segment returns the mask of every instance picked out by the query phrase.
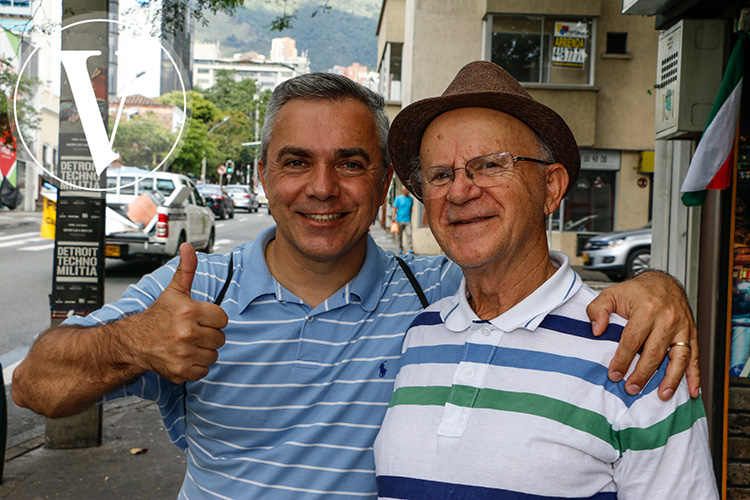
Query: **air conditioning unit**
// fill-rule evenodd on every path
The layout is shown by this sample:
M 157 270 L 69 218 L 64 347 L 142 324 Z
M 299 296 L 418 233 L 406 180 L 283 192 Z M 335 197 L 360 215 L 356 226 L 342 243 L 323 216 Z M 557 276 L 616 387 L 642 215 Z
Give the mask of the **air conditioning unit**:
M 724 32 L 725 24 L 723 20 L 682 20 L 670 28 L 660 33 L 659 39 L 657 63 L 656 106 L 655 133 L 656 139 L 672 139 L 693 137 L 703 131 L 722 79 L 724 60 Z

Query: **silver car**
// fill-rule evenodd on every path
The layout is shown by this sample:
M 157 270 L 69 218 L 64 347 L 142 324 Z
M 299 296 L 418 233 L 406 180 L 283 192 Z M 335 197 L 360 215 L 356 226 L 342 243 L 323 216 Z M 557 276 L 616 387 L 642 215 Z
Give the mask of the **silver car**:
M 599 235 L 588 240 L 584 246 L 582 255 L 585 269 L 604 272 L 610 279 L 617 281 L 631 277 L 643 271 L 651 268 L 651 252 L 652 231 L 650 222 L 645 228 L 633 230 L 622 231 Z
M 251 190 L 249 186 L 237 184 L 235 185 L 229 185 L 225 186 L 226 191 L 227 191 L 232 199 L 235 209 L 243 209 L 249 212 L 258 212 L 259 205 L 256 194 Z

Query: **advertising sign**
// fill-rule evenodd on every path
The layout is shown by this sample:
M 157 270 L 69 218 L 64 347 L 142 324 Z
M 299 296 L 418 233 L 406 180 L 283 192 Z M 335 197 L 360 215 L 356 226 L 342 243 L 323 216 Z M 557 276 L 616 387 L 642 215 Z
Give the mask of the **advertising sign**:
M 586 58 L 586 45 L 589 34 L 588 26 L 584 23 L 562 22 L 556 22 L 555 25 L 551 64 L 554 67 L 560 67 L 578 69 L 583 69 Z
M 59 196 L 57 201 L 56 236 L 54 259 L 53 291 L 51 297 L 51 305 L 53 309 L 91 310 L 100 307 L 103 302 L 104 245 L 101 236 L 104 230 L 104 200 L 100 198 L 65 196 Z
M 750 356 L 750 142 L 744 134 L 740 134 L 738 150 L 736 193 L 733 244 L 732 291 L 731 314 L 731 343 L 729 376 L 750 376 L 750 364 L 748 360 Z

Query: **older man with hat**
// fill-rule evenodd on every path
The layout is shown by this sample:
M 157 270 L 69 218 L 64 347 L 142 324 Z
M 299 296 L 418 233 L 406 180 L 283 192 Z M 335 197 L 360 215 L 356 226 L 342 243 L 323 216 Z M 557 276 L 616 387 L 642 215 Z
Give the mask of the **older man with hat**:
M 375 446 L 379 497 L 405 499 L 450 498 L 586 498 L 609 499 L 679 498 L 718 499 L 709 450 L 705 412 L 700 398 L 692 399 L 684 378 L 670 402 L 660 401 L 653 381 L 637 396 L 627 394 L 622 383 L 609 381 L 606 369 L 626 321 L 614 315 L 604 335 L 595 338 L 585 309 L 596 295 L 571 268 L 567 256 L 548 250 L 544 218 L 555 211 L 579 174 L 580 162 L 576 141 L 566 123 L 552 110 L 534 100 L 505 70 L 487 61 L 465 65 L 442 96 L 419 101 L 405 108 L 392 125 L 388 146 L 396 172 L 417 198 L 423 200 L 429 225 L 442 249 L 462 269 L 464 277 L 457 293 L 430 306 L 414 320 L 405 339 L 400 368 L 391 402 Z M 688 351 L 684 344 L 672 349 Z

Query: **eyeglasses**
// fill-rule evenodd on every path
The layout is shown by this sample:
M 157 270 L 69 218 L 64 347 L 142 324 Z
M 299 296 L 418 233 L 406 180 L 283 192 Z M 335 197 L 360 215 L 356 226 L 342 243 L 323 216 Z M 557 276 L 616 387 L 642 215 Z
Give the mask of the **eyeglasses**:
M 514 171 L 517 162 L 522 161 L 539 163 L 550 166 L 552 162 L 526 157 L 515 157 L 507 152 L 499 152 L 480 156 L 469 160 L 464 167 L 454 168 L 446 166 L 434 166 L 415 170 L 412 177 L 412 186 L 422 199 L 430 199 L 446 196 L 455 178 L 457 170 L 464 169 L 468 178 L 477 186 L 484 188 L 499 185 Z

